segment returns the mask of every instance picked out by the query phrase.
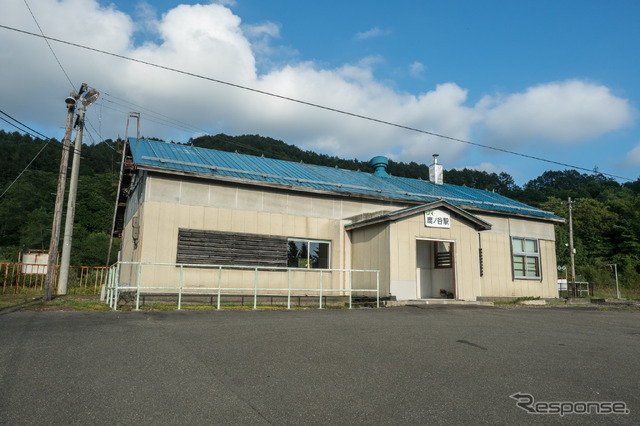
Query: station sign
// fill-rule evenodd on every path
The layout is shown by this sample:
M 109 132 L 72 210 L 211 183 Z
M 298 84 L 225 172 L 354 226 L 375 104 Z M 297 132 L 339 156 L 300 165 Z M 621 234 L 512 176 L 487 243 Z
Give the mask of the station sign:
M 450 214 L 446 211 L 436 209 L 432 210 L 425 211 L 425 227 L 444 228 L 450 228 L 451 226 Z

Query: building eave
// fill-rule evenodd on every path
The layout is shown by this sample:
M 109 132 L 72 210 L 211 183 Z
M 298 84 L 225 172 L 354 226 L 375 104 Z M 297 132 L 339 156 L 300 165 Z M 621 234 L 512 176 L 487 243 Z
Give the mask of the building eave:
M 471 223 L 479 231 L 491 229 L 492 225 L 484 220 L 444 200 L 440 200 L 433 202 L 414 206 L 389 213 L 382 214 L 374 217 L 351 223 L 345 225 L 345 230 L 351 230 L 386 222 L 393 222 L 431 210 L 440 208 L 444 208 Z

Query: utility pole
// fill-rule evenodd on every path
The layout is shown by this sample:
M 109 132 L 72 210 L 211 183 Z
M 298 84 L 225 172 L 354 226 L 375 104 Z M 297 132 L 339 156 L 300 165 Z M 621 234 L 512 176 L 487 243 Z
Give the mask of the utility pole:
M 45 283 L 44 300 L 51 301 L 56 272 L 55 272 L 58 252 L 59 239 L 65 188 L 71 137 L 76 100 L 79 96 L 73 90 L 65 100 L 67 108 L 67 117 L 60 166 L 53 220 L 51 238 L 49 248 L 47 272 Z
M 577 295 L 576 291 L 575 270 L 575 251 L 573 241 L 573 235 L 572 212 L 572 206 L 575 202 L 569 197 L 567 202 L 569 214 L 569 239 L 570 237 L 569 245 L 570 251 L 571 273 L 571 281 L 573 289 L 573 295 L 575 296 Z
M 86 107 L 92 104 L 98 98 L 99 93 L 91 88 L 80 100 L 80 104 L 78 112 L 76 138 L 74 144 L 74 153 L 67 205 L 67 214 L 66 216 L 63 249 L 60 266 L 60 273 L 57 292 L 58 295 L 65 295 L 67 291 L 73 230 L 77 189 L 82 142 L 85 111 Z M 86 88 L 86 84 L 83 84 L 83 88 Z

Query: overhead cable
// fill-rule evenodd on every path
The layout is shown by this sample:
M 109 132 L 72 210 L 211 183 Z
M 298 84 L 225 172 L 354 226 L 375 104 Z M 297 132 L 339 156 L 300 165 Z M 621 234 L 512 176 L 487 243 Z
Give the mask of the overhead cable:
M 40 150 L 27 165 L 11 183 L 0 195 L 0 200 L 2 199 L 9 189 L 13 186 L 36 159 L 44 150 L 48 145 L 51 139 L 32 129 L 16 119 L 12 117 L 0 109 L 0 113 L 10 118 L 24 127 L 28 129 L 33 131 L 39 135 L 43 136 L 45 138 L 45 142 Z M 4 121 L 22 131 L 32 136 L 34 136 L 30 133 L 25 131 L 14 124 L 5 119 L 0 116 L 0 119 Z
M 26 0 L 24 2 L 28 9 L 31 15 L 47 44 L 56 61 L 69 82 L 73 89 L 74 85 L 66 71 L 62 65 L 56 54 L 50 44 L 35 16 Z
M 482 148 L 561 166 L 589 172 L 629 181 L 633 179 L 608 173 L 596 172 L 592 169 L 582 167 L 505 149 L 470 141 L 388 121 L 351 112 L 306 101 L 234 83 L 229 82 L 166 66 L 83 45 L 34 33 L 0 24 L 0 28 L 4 28 L 10 30 L 37 37 L 40 37 L 60 43 L 91 51 L 161 69 L 220 84 L 256 93 L 300 104 L 333 112 L 381 124 L 406 130 Z

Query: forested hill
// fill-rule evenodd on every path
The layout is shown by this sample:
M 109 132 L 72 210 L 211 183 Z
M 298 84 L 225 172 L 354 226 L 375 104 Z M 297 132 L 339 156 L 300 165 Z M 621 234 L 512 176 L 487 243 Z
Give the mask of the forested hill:
M 444 171 L 445 182 L 496 192 L 568 218 L 567 206 L 562 203 L 569 197 L 577 201 L 573 208 L 577 271 L 586 280 L 611 285 L 614 279 L 606 264 L 618 263 L 622 284 L 640 288 L 640 180 L 622 184 L 597 174 L 582 174 L 573 170 L 549 171 L 519 187 L 508 173 L 499 174 L 466 169 Z M 19 249 L 48 249 L 61 150 L 61 143 L 51 140 L 44 150 L 0 200 L 0 261 L 16 260 Z M 97 145 L 83 145 L 72 255 L 72 264 L 104 265 L 112 219 L 120 157 L 117 151 L 117 142 L 107 140 Z M 303 150 L 281 141 L 256 135 L 231 136 L 220 134 L 192 139 L 187 143 L 200 147 L 320 165 L 373 172 L 368 161 L 348 160 Z M 0 132 L 0 193 L 4 192 L 46 143 L 15 133 Z M 389 162 L 388 171 L 395 176 L 428 179 L 428 164 Z M 556 230 L 558 265 L 569 265 L 568 225 L 557 225 Z
M 373 172 L 368 159 L 361 161 L 357 159 L 348 160 L 333 156 L 302 150 L 294 145 L 270 138 L 253 135 L 246 135 L 234 137 L 222 134 L 212 136 L 204 136 L 188 141 L 194 146 L 251 155 L 262 155 L 271 158 L 332 167 L 336 166 L 343 169 Z M 445 182 L 448 183 L 493 191 L 506 195 L 517 189 L 511 176 L 506 173 L 497 174 L 467 169 L 461 171 L 455 170 L 449 170 L 444 175 Z M 406 163 L 389 160 L 387 171 L 393 176 L 428 179 L 429 174 L 428 165 L 414 162 Z
M 0 200 L 0 261 L 17 261 L 19 250 L 47 250 L 50 240 L 62 145 L 57 140 L 44 141 L 19 134 L 0 131 L 0 194 L 5 193 Z M 81 158 L 71 259 L 72 265 L 84 265 L 105 266 L 117 188 L 118 176 L 121 155 L 117 153 L 116 143 L 108 140 L 95 145 L 83 145 Z M 111 261 L 115 261 L 119 242 L 117 240 Z M 24 173 L 19 175 L 32 160 L 31 164 Z

